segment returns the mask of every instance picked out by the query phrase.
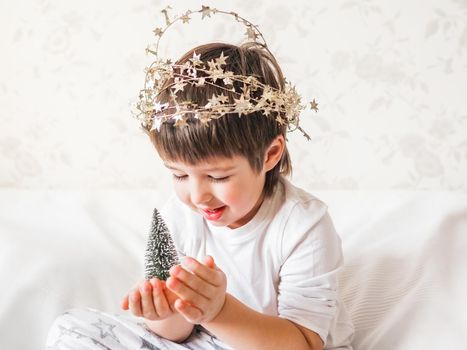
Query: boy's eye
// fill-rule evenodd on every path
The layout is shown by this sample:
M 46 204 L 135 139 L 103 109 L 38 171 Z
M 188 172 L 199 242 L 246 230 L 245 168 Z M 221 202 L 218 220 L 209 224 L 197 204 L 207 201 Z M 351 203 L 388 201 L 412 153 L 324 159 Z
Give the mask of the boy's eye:
M 216 177 L 209 176 L 211 180 L 211 181 L 216 182 L 224 182 L 228 180 L 229 178 L 229 176 L 218 178 L 214 178 Z
M 224 182 L 228 180 L 229 178 L 229 176 L 218 178 L 210 176 L 209 177 L 210 181 L 217 182 Z M 174 179 L 178 181 L 182 181 L 186 179 L 189 176 L 185 175 L 180 175 L 172 174 Z
M 178 181 L 182 181 L 183 180 L 188 176 L 185 175 L 179 175 L 181 176 L 174 174 L 172 174 L 174 179 Z

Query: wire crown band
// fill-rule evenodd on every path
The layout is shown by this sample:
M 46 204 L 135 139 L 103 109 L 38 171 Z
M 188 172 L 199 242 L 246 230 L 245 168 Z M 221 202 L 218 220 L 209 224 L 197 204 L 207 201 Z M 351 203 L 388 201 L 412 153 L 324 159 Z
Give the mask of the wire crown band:
M 194 118 L 207 125 L 210 120 L 219 118 L 229 113 L 237 113 L 239 117 L 259 111 L 266 117 L 273 117 L 280 125 L 287 125 L 288 131 L 300 130 L 309 141 L 310 137 L 300 126 L 300 113 L 307 107 L 301 103 L 301 97 L 296 91 L 295 87 L 285 79 L 283 89 L 278 89 L 263 83 L 256 76 L 236 74 L 226 68 L 228 57 L 222 52 L 217 58 L 204 62 L 196 52 L 184 64 L 174 64 L 171 60 L 159 57 L 159 43 L 165 32 L 176 22 L 189 23 L 192 15 L 201 14 L 201 19 L 217 14 L 232 16 L 238 22 L 245 26 L 247 41 L 259 44 L 272 55 L 269 50 L 262 34 L 256 26 L 234 12 L 228 12 L 205 6 L 197 11 L 188 10 L 186 13 L 171 20 L 168 13 L 170 6 L 161 11 L 165 19 L 166 27 L 159 27 L 154 30 L 157 40 L 154 49 L 146 47 L 146 53 L 155 55 L 155 59 L 150 66 L 145 69 L 146 74 L 144 88 L 140 91 L 136 105 L 136 111 L 132 111 L 134 116 L 139 120 L 144 128 L 159 131 L 162 123 L 171 122 L 177 127 L 186 127 L 188 118 Z M 190 100 L 178 101 L 176 93 L 183 92 L 187 85 L 197 88 L 211 85 L 222 92 L 211 96 L 206 104 L 200 105 Z M 160 96 L 162 92 L 169 93 L 169 102 L 160 103 Z M 318 105 L 314 99 L 309 104 L 311 109 L 318 111 Z

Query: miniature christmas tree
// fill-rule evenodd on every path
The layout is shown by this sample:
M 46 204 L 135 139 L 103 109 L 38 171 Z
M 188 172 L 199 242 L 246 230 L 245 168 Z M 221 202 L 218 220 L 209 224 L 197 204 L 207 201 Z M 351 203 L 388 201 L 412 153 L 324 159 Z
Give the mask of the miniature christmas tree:
M 177 251 L 169 231 L 166 225 L 157 209 L 154 209 L 152 224 L 145 255 L 145 279 L 150 279 L 155 277 L 161 280 L 166 280 L 170 276 L 169 269 L 174 265 L 178 264 L 179 262 Z

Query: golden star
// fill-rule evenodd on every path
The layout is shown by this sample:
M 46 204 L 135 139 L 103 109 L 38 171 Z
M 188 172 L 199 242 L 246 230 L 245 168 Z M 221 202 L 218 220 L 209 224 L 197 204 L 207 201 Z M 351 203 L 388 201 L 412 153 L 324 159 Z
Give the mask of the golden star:
M 165 32 L 161 29 L 163 28 L 157 28 L 152 32 L 154 32 L 156 36 L 163 36 L 161 35 Z
M 241 99 L 234 99 L 235 101 L 235 110 L 232 112 L 237 113 L 244 114 L 248 114 L 251 107 L 251 104 L 249 100 L 245 100 L 243 93 L 240 98 Z
M 154 107 L 156 112 L 160 112 L 167 108 L 169 104 L 168 103 L 164 103 L 162 104 L 158 102 L 157 101 L 154 105 Z
M 209 60 L 207 63 L 209 67 L 208 69 L 209 71 L 213 71 L 219 68 L 217 64 L 214 60 Z
M 187 83 L 185 83 L 179 78 L 175 78 L 175 83 L 173 87 L 171 88 L 174 89 L 174 90 L 175 95 L 178 91 L 183 91 L 185 85 L 186 87 Z
M 266 86 L 263 91 L 262 95 L 262 99 L 272 101 L 273 97 L 273 90 L 268 86 Z
M 318 104 L 315 100 L 314 98 L 313 101 L 310 102 L 310 108 L 316 111 L 317 113 L 318 111 Z
M 271 111 L 271 107 L 267 106 L 263 108 L 263 113 L 265 116 L 269 116 Z
M 173 119 L 176 119 L 175 126 L 178 127 L 183 127 L 188 126 L 188 124 L 184 118 L 180 116 L 177 116 Z
M 168 6 L 164 9 L 160 11 L 164 14 L 164 15 L 167 27 L 168 26 L 171 24 L 168 14 L 168 10 L 169 10 L 173 9 L 169 6 Z
M 202 14 L 202 18 L 203 20 L 206 16 L 209 17 L 210 17 L 212 11 L 209 6 L 206 6 L 202 5 L 202 11 L 201 9 Z
M 146 55 L 147 54 L 151 53 L 157 56 L 157 54 L 154 50 L 153 51 L 149 45 L 148 45 L 145 51 L 146 51 Z
M 285 124 L 285 120 L 280 116 L 279 115 L 276 117 L 276 121 L 281 125 L 284 125 Z
M 153 121 L 153 123 L 151 127 L 151 131 L 155 130 L 160 131 L 161 126 L 163 121 L 162 122 L 162 118 L 155 118 Z
M 191 18 L 190 19 L 189 14 L 192 12 L 188 11 L 183 15 L 181 16 L 182 22 L 183 23 L 189 23 L 189 22 Z
M 210 99 L 208 99 L 208 103 L 205 107 L 207 108 L 212 107 L 219 105 L 219 101 L 218 97 L 214 94 L 212 94 L 212 98 Z
M 205 84 L 205 78 L 203 77 L 200 78 L 199 77 L 195 84 L 195 86 L 204 86 Z
M 222 94 L 217 96 L 218 99 L 220 103 L 227 103 L 229 100 L 228 96 L 225 96 L 222 92 Z
M 232 79 L 231 79 L 228 77 L 227 77 L 223 79 L 224 84 L 227 85 L 233 85 L 233 83 Z
M 258 35 L 250 25 L 247 29 L 246 33 L 244 34 L 248 36 L 248 39 L 250 39 L 254 41 L 256 41 L 256 40 L 258 36 Z
M 202 65 L 203 61 L 200 60 L 201 54 L 196 54 L 195 50 L 193 53 L 192 59 L 191 57 L 190 60 L 195 67 Z
M 216 64 L 220 65 L 218 66 L 225 65 L 226 63 L 226 59 L 230 56 L 224 56 L 224 54 L 222 50 L 220 57 L 219 55 L 219 57 L 215 59 Z

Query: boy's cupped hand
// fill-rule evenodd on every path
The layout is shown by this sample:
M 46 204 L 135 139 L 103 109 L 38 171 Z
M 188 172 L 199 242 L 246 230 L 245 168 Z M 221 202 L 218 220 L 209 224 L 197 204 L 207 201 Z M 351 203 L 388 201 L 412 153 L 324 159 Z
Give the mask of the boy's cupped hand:
M 185 257 L 182 264 L 173 266 L 170 270 L 170 276 L 166 283 L 166 288 L 177 296 L 173 306 L 189 322 L 195 324 L 200 324 L 212 321 L 220 312 L 225 302 L 227 281 L 226 276 L 223 271 L 216 266 L 212 257 L 207 255 L 202 263 L 191 257 Z
M 129 293 L 125 295 L 121 302 L 121 308 L 124 310 L 130 310 L 132 314 L 139 317 L 143 317 L 149 320 L 161 320 L 166 318 L 173 314 L 174 310 L 174 303 L 177 299 L 177 296 L 166 287 L 166 282 L 153 277 L 152 279 L 143 281 L 136 286 Z
M 208 255 L 202 263 L 191 257 L 186 257 L 182 265 L 175 265 L 170 270 L 170 276 L 167 282 L 154 278 L 142 281 L 123 297 L 121 304 L 122 310 L 130 310 L 133 315 L 151 320 L 163 320 L 177 311 L 190 323 L 199 324 L 212 321 L 218 314 L 222 308 L 225 301 L 227 280 L 224 272 L 216 266 L 212 257 Z

